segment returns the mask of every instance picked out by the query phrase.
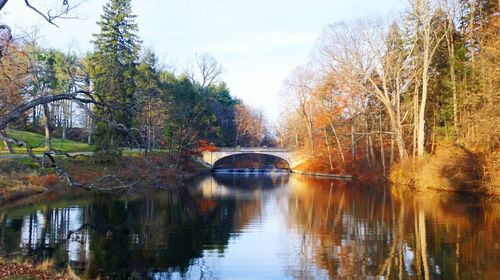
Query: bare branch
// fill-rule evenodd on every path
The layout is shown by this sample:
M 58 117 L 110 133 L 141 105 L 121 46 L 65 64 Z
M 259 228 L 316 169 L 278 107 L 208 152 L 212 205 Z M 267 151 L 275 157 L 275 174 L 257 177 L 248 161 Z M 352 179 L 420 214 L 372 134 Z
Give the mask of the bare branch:
M 0 12 L 2 10 L 5 5 L 8 1 L 9 0 L 0 0 Z
M 222 67 L 215 59 L 215 58 L 206 53 L 196 56 L 197 60 L 196 62 L 201 76 L 200 84 L 202 89 L 206 89 L 207 88 L 218 80 L 223 71 Z

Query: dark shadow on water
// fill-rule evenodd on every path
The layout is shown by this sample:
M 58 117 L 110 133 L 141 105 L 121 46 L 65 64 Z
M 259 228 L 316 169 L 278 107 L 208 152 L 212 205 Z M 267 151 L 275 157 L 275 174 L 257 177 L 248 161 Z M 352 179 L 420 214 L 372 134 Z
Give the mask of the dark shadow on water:
M 249 174 L 227 174 L 223 173 L 221 174 L 214 173 L 213 177 L 216 183 L 224 186 L 243 191 L 247 190 L 252 191 L 256 189 L 269 189 L 284 185 L 288 183 L 290 175 L 286 173 L 267 173 L 257 174 L 253 173 Z
M 260 204 L 250 201 L 238 201 L 231 199 L 217 201 L 194 197 L 189 191 L 179 192 L 153 192 L 143 196 L 118 196 L 98 193 L 85 195 L 81 198 L 67 199 L 54 203 L 44 201 L 31 205 L 1 212 L 0 237 L 0 251 L 3 256 L 15 255 L 28 257 L 35 260 L 52 259 L 57 268 L 64 269 L 68 263 L 85 279 L 94 279 L 98 277 L 117 279 L 148 279 L 158 272 L 172 276 L 185 274 L 189 267 L 193 265 L 193 261 L 202 257 L 205 250 L 212 250 L 224 255 L 230 237 L 240 230 L 259 210 Z

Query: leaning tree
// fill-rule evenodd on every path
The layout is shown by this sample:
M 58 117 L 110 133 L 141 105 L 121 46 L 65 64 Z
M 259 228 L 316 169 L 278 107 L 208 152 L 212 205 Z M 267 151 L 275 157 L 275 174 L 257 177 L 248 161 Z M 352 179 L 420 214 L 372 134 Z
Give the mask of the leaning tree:
M 67 171 L 58 164 L 54 155 L 61 154 L 70 157 L 76 157 L 52 148 L 44 152 L 42 156 L 35 155 L 33 148 L 28 142 L 16 139 L 4 133 L 10 124 L 22 119 L 24 115 L 38 107 L 61 101 L 71 101 L 78 105 L 80 109 L 97 122 L 105 124 L 115 133 L 129 133 L 135 130 L 124 118 L 133 114 L 133 106 L 128 102 L 123 101 L 131 96 L 132 92 L 129 88 L 126 92 L 127 96 L 116 98 L 106 91 L 107 84 L 97 86 L 98 91 L 83 81 L 89 78 L 82 76 L 86 72 L 81 70 L 78 74 L 68 76 L 75 88 L 70 92 L 42 95 L 24 99 L 18 97 L 17 102 L 0 103 L 0 140 L 5 142 L 8 147 L 12 145 L 25 148 L 27 155 L 41 166 L 54 169 L 56 173 L 67 182 L 70 187 L 81 187 L 87 189 L 102 189 L 98 184 L 104 180 L 111 180 L 117 183 L 115 188 L 125 188 L 135 185 L 139 180 L 129 183 L 122 180 L 113 175 L 107 175 L 96 179 L 94 183 L 83 184 L 74 179 Z M 127 41 L 130 34 L 123 31 L 131 26 L 124 25 L 119 28 L 122 36 L 118 38 L 106 38 L 106 35 L 96 35 L 96 46 L 98 50 L 99 59 L 95 59 L 102 65 L 93 65 L 100 67 L 105 63 L 115 63 L 108 66 L 121 68 L 107 69 L 112 72 L 116 70 L 122 74 L 114 77 L 98 77 L 102 79 L 107 78 L 128 79 L 128 85 L 133 84 L 133 78 L 128 67 L 134 68 L 138 50 L 138 40 L 134 36 L 132 41 Z M 76 0 L 70 2 L 69 0 L 57 1 L 58 8 L 43 12 L 26 0 L 25 5 L 41 16 L 50 23 L 57 26 L 54 20 L 68 18 L 70 12 L 82 3 Z M 102 33 L 106 34 L 105 29 L 116 27 L 112 24 L 106 25 L 106 16 L 115 19 L 116 24 L 122 16 L 121 12 L 116 12 L 117 8 L 122 8 L 130 12 L 130 0 L 110 0 L 110 4 L 105 6 L 105 15 L 101 24 Z M 13 55 L 12 50 L 14 45 L 10 27 L 5 24 L 0 24 L 0 59 Z M 121 40 L 127 39 L 125 43 L 129 48 L 121 48 L 117 50 L 106 49 L 106 44 L 113 43 L 109 40 Z M 120 56 L 114 57 L 109 53 L 114 51 L 128 53 Z M 8 0 L 0 0 L 0 11 L 4 8 Z M 100 69 L 93 74 L 102 74 L 102 69 Z M 9 80 L 15 81 L 18 77 L 13 77 Z M 125 19 L 130 20 L 133 16 Z

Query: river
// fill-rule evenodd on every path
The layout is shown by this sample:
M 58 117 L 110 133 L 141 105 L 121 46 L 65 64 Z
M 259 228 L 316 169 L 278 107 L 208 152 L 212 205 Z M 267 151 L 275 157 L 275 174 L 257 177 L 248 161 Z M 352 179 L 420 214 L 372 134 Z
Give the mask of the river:
M 500 272 L 500 205 L 480 203 L 470 198 L 447 194 L 421 196 L 394 193 L 382 186 L 360 187 L 349 181 L 322 179 L 279 173 L 263 174 L 217 174 L 198 178 L 186 186 L 173 191 L 152 190 L 148 192 L 122 195 L 87 192 L 49 193 L 32 200 L 28 204 L 12 205 L 0 209 L 0 254 L 5 258 L 29 257 L 38 261 L 50 258 L 57 268 L 64 269 L 69 265 L 83 279 L 162 279 L 361 279 L 370 278 L 393 279 L 498 279 Z

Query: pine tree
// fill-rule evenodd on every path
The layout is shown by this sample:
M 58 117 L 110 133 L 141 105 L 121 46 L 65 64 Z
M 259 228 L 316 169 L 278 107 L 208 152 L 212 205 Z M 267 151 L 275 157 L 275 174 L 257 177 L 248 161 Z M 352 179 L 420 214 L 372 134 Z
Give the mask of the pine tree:
M 136 86 L 135 82 L 140 45 L 140 41 L 137 35 L 138 26 L 135 22 L 136 16 L 131 13 L 131 0 L 110 0 L 103 8 L 104 13 L 98 23 L 100 27 L 100 33 L 94 35 L 95 52 L 93 58 L 93 83 L 96 94 L 102 101 L 111 104 L 113 108 L 105 107 L 97 108 L 95 112 L 98 118 L 96 125 L 96 151 L 108 154 L 119 154 L 123 146 L 127 145 L 127 129 L 131 127 L 136 109 Z

